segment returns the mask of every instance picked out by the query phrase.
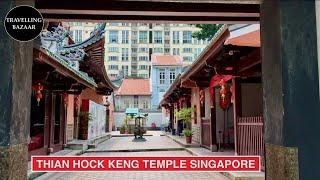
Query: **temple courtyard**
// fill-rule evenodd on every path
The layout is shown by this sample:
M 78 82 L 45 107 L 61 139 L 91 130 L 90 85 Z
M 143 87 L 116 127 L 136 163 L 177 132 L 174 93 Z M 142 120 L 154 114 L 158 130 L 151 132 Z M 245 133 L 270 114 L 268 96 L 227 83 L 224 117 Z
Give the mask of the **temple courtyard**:
M 85 151 L 81 156 L 154 156 L 194 156 L 198 152 L 203 154 L 200 154 L 205 156 L 203 148 L 197 147 L 186 148 L 183 144 L 178 143 L 171 138 L 160 134 L 156 132 L 154 135 L 146 136 L 146 141 L 142 142 L 134 142 L 132 136 L 120 136 L 114 137 L 100 144 L 95 148 Z M 62 180 L 69 179 L 67 180 L 93 179 L 97 180 L 101 179 L 126 180 L 151 180 L 174 179 L 183 180 L 190 179 L 203 179 L 225 180 L 230 179 L 220 173 L 214 172 L 124 172 L 85 172 L 61 172 L 57 173 L 47 173 L 35 179 L 38 180 Z

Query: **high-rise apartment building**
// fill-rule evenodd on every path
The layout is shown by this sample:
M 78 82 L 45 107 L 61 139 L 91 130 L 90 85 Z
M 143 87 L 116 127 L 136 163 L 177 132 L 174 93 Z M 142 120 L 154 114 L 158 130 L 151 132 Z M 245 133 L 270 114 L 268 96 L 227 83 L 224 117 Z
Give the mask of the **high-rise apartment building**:
M 209 41 L 199 40 L 191 37 L 191 33 L 200 30 L 193 25 L 183 24 L 171 24 L 149 23 L 108 23 L 105 30 L 105 59 L 108 75 L 112 77 L 116 77 L 120 75 L 127 76 L 137 76 L 145 78 L 150 78 L 151 54 L 177 55 L 181 56 L 184 64 L 191 64 L 200 54 L 203 49 L 208 45 Z M 68 23 L 71 33 L 76 41 L 82 36 L 82 40 L 89 36 L 95 25 L 94 23 Z

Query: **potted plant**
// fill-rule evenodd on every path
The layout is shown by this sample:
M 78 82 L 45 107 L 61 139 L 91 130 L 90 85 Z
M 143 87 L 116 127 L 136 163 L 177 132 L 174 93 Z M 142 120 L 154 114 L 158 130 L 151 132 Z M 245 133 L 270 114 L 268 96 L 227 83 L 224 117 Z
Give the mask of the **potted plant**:
M 192 140 L 193 131 L 192 133 L 192 131 L 188 129 L 184 129 L 183 132 L 183 134 L 186 138 L 186 143 L 191 144 Z
M 192 139 L 193 132 L 189 129 L 191 129 L 191 122 L 192 116 L 191 118 L 193 111 L 194 113 L 194 108 L 188 107 L 190 108 L 183 108 L 176 112 L 176 116 L 178 120 L 182 120 L 184 125 L 187 127 L 183 130 L 182 134 L 186 137 L 186 141 L 187 143 L 191 143 Z
M 178 111 L 176 112 L 176 116 L 178 120 L 182 120 L 184 124 L 185 124 L 187 129 L 190 129 L 191 120 L 192 118 L 191 116 L 194 111 L 194 108 L 188 107 L 190 108 L 182 108 Z
M 80 112 L 79 119 L 80 119 L 79 128 L 79 138 L 85 140 L 88 138 L 88 122 L 92 120 L 91 114 L 87 112 Z
M 120 126 L 120 134 L 125 134 L 125 129 L 126 129 L 124 124 Z

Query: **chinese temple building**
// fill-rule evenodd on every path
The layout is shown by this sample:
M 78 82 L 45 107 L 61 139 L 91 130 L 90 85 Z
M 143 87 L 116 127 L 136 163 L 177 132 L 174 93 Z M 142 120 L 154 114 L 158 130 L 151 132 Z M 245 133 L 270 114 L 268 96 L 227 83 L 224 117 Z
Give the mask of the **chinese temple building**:
M 74 43 L 70 37 L 67 30 L 62 27 L 60 23 L 49 23 L 47 29 L 43 31 L 38 40 L 34 42 L 33 54 L 32 85 L 33 91 L 31 99 L 31 111 L 30 136 L 28 145 L 29 155 L 43 155 L 59 151 L 65 147 L 68 142 L 78 138 L 87 139 L 93 138 L 100 136 L 109 131 L 109 123 L 107 117 L 109 117 L 108 104 L 106 96 L 110 95 L 116 87 L 111 82 L 108 78 L 104 65 L 104 33 L 105 23 L 98 25 L 87 40 L 79 43 Z M 80 118 L 81 114 L 89 113 L 91 119 L 85 118 Z M 91 130 L 96 132 L 92 135 Z
M 161 104 L 165 109 L 169 118 L 171 127 L 174 133 L 179 135 L 184 128 L 181 120 L 176 117 L 175 113 L 182 108 L 194 108 L 191 125 L 193 132 L 193 141 L 213 151 L 230 151 L 238 155 L 259 155 L 263 158 L 264 152 L 262 92 L 261 69 L 260 44 L 260 28 L 258 23 L 251 25 L 245 25 L 223 26 L 216 34 L 212 41 L 209 45 L 187 71 L 179 75 L 165 94 Z

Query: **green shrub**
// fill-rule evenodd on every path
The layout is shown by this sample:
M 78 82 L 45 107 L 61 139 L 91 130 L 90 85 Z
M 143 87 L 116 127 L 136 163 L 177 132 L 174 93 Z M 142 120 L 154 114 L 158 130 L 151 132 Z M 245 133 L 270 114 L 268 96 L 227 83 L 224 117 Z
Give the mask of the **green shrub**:
M 125 133 L 125 129 L 126 129 L 124 125 L 121 125 L 120 130 L 120 134 L 124 134 Z
M 192 131 L 188 129 L 184 129 L 183 131 L 183 135 L 186 137 L 189 137 L 193 135 L 193 131 Z

